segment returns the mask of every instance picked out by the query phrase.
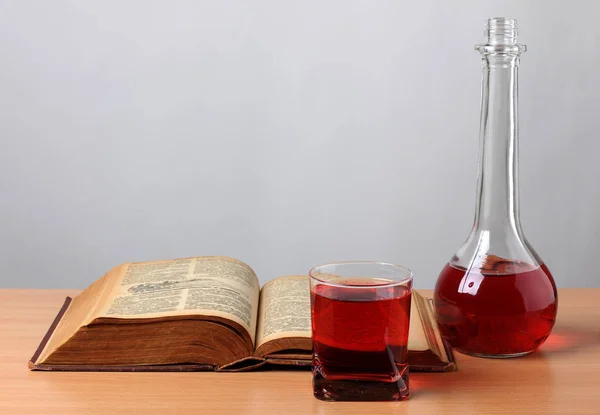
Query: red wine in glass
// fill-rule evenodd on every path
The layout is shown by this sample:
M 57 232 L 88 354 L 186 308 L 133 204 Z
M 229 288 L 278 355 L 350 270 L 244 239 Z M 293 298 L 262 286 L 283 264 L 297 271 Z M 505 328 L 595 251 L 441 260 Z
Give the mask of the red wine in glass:
M 313 380 L 315 396 L 321 399 L 348 400 L 397 400 L 406 399 L 409 393 L 408 384 L 407 348 L 410 314 L 411 291 L 409 286 L 378 286 L 379 279 L 369 279 L 365 280 L 348 278 L 337 280 L 338 286 L 318 285 L 311 291 L 313 344 L 314 358 Z M 379 280 L 383 285 L 392 282 Z

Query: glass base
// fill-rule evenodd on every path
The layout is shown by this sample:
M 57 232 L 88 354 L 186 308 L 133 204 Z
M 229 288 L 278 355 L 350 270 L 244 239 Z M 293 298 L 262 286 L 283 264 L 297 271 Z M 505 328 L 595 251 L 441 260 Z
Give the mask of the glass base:
M 326 401 L 400 401 L 409 399 L 408 370 L 405 370 L 403 375 L 399 377 L 397 381 L 393 382 L 363 381 L 365 380 L 329 380 L 324 378 L 318 373 L 313 376 L 313 388 L 314 396 L 318 399 Z
M 520 357 L 527 355 L 535 351 L 535 350 L 517 353 L 511 354 L 490 354 L 476 353 L 468 351 L 464 351 L 459 349 L 454 349 L 459 352 L 470 356 L 482 358 L 499 359 L 504 359 Z

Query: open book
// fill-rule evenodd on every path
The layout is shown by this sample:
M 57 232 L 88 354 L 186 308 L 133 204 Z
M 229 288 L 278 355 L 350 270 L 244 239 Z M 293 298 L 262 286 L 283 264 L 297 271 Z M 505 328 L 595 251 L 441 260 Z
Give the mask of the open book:
M 266 364 L 311 366 L 311 347 L 310 295 L 307 275 L 276 278 L 260 288 L 258 278 L 252 269 L 243 262 L 228 257 L 196 257 L 182 259 L 124 264 L 113 269 L 71 301 L 69 297 L 28 365 L 33 370 L 91 370 L 128 371 L 163 370 L 167 371 L 204 370 L 230 371 L 247 370 Z M 412 370 L 449 371 L 455 368 L 451 351 L 445 346 L 433 321 L 430 302 L 413 292 L 409 345 L 409 364 Z

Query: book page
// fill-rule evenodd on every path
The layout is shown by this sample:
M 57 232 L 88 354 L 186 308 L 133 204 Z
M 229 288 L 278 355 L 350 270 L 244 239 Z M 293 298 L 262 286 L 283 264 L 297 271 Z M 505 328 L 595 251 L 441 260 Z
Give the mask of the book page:
M 256 349 L 270 340 L 289 337 L 311 337 L 310 294 L 308 276 L 290 276 L 275 279 L 267 283 L 261 290 L 256 343 Z M 411 305 L 410 328 L 408 343 L 408 349 L 414 351 L 426 351 L 431 349 L 426 331 L 434 331 L 426 316 L 427 311 L 425 305 L 421 304 L 425 299 L 414 290 Z
M 413 293 L 411 311 L 411 322 L 408 346 L 409 350 L 420 351 L 430 350 L 435 354 L 446 360 L 447 355 L 443 345 L 443 341 L 433 313 L 432 301 L 415 291 Z M 413 320 L 413 315 L 419 317 Z
M 258 319 L 257 339 L 256 344 L 257 348 L 269 341 L 277 338 L 290 337 L 302 337 L 311 338 L 310 296 L 308 276 L 291 276 L 274 279 L 266 284 L 261 291 L 260 309 Z
M 249 266 L 240 261 L 225 257 L 196 257 L 165 261 L 142 262 L 129 264 L 114 292 L 112 300 L 107 304 L 100 316 L 119 318 L 150 318 L 166 316 L 197 315 L 217 316 L 235 321 L 247 329 L 253 341 L 256 329 L 259 294 L 259 284 L 257 276 Z
M 73 299 L 58 325 L 51 335 L 44 349 L 38 358 L 38 361 L 43 361 L 57 348 L 75 334 L 80 327 L 89 324 L 99 312 L 110 300 L 112 290 L 117 286 L 124 272 L 125 265 L 115 267 L 101 278 L 97 280 L 89 287 L 79 295 Z
M 426 321 L 422 314 L 427 312 L 424 307 L 419 307 L 419 301 L 423 301 L 423 297 L 419 295 L 416 291 L 412 292 L 411 308 L 409 333 L 408 344 L 407 346 L 409 350 L 416 351 L 425 351 L 430 349 L 425 330 L 424 325 Z

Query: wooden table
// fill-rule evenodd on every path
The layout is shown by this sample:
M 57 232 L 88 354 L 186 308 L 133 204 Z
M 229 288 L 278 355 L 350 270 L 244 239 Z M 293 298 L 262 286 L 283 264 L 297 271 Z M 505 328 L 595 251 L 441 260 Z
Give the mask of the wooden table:
M 277 371 L 246 373 L 57 373 L 29 372 L 26 364 L 62 303 L 65 296 L 78 294 L 73 290 L 0 290 L 0 414 L 7 414 L 172 414 L 333 414 L 469 414 L 600 414 L 600 289 L 561 289 L 559 295 L 559 318 L 553 334 L 537 353 L 523 358 L 504 360 L 479 359 L 457 354 L 458 372 L 441 374 L 423 373 L 411 374 L 412 399 L 406 402 L 358 403 L 332 403 L 318 401 L 312 397 L 310 372 L 306 371 Z

